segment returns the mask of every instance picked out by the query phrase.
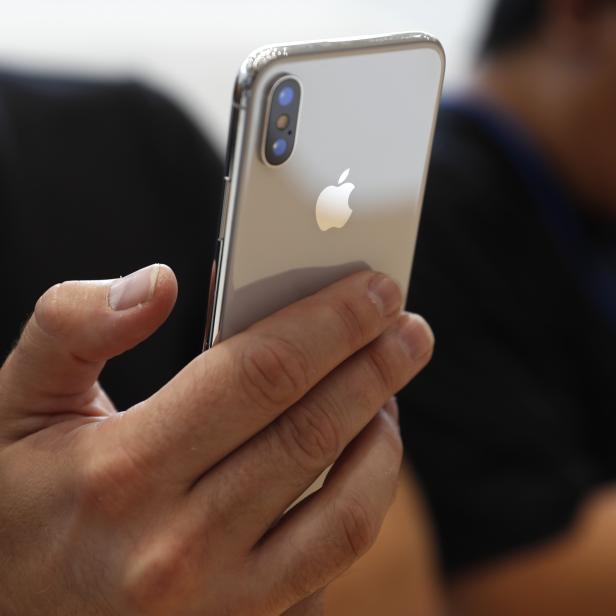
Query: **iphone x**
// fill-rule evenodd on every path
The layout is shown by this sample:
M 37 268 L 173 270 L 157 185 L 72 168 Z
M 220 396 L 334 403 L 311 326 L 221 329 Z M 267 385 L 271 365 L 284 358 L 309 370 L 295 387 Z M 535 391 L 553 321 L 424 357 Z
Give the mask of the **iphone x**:
M 235 86 L 226 165 L 225 194 L 221 216 L 216 260 L 213 268 L 206 338 L 208 347 L 239 332 L 264 317 L 357 270 L 370 269 L 388 274 L 407 294 L 445 66 L 444 51 L 437 40 L 425 34 L 403 33 L 383 36 L 268 46 L 254 51 L 242 65 Z

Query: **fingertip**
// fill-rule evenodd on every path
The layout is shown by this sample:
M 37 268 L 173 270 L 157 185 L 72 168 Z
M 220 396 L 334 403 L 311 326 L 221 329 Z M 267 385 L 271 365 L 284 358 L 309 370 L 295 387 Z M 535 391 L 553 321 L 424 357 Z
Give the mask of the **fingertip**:
M 118 341 L 123 340 L 122 351 L 131 348 L 153 333 L 168 318 L 176 302 L 178 290 L 177 280 L 173 271 L 170 267 L 164 264 L 152 264 L 124 278 L 117 279 L 110 288 L 109 293 L 110 298 L 109 305 L 111 310 L 108 314 L 115 324 L 114 329 Z M 111 300 L 115 285 L 121 285 L 126 280 L 128 283 L 122 299 L 114 305 Z M 136 283 L 137 292 L 133 292 L 130 285 Z M 140 275 L 144 278 L 140 284 L 136 277 Z M 149 291 L 143 287 L 139 292 L 139 286 L 144 287 L 150 285 Z M 133 282 L 128 282 L 134 275 Z
M 423 316 L 417 314 L 413 315 L 417 320 L 424 332 L 430 343 L 430 346 L 433 348 L 435 344 L 435 337 L 434 332 L 430 325 Z
M 177 281 L 173 271 L 168 265 L 156 263 L 142 268 L 126 276 L 115 279 L 108 288 L 107 300 L 108 306 L 116 315 L 125 318 L 132 318 L 137 313 L 150 312 L 157 315 L 166 314 L 172 309 L 177 297 Z
M 417 322 L 417 327 L 421 330 L 425 337 L 428 343 L 428 346 L 433 349 L 435 345 L 435 336 L 433 331 L 431 327 L 424 317 L 418 314 L 412 313 L 411 316 Z
M 396 328 L 399 338 L 404 344 L 412 360 L 419 363 L 424 366 L 430 361 L 433 353 L 435 340 L 433 331 L 424 318 L 417 314 L 404 312 L 400 315 Z
M 170 311 L 176 302 L 178 292 L 178 288 L 177 279 L 173 270 L 167 264 L 158 264 L 158 275 L 155 288 L 153 294 L 152 299 L 156 301 L 160 301 L 168 304 Z

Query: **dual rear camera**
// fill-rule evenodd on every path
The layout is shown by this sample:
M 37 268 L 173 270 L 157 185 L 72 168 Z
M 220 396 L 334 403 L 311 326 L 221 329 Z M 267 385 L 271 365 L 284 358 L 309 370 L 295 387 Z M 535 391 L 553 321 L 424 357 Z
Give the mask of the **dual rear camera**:
M 268 110 L 267 126 L 265 140 L 265 157 L 267 162 L 272 165 L 279 165 L 288 160 L 294 148 L 298 117 L 301 89 L 298 81 L 291 77 L 283 77 L 275 82 L 270 93 L 270 102 Z

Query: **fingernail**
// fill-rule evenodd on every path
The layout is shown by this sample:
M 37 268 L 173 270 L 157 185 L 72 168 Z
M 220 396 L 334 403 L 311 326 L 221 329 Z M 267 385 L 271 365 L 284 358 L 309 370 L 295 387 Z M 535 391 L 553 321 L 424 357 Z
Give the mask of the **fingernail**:
M 396 398 L 392 397 L 384 406 L 384 410 L 397 422 L 399 421 L 399 409 Z
M 400 339 L 408 351 L 412 359 L 416 361 L 421 360 L 431 353 L 434 345 L 434 337 L 430 328 L 423 318 L 406 313 L 399 318 L 397 326 Z
M 139 270 L 115 281 L 110 288 L 108 298 L 109 306 L 114 310 L 118 311 L 128 309 L 146 302 L 153 296 L 156 286 L 160 269 L 160 264 L 155 264 Z
M 394 281 L 382 274 L 376 274 L 371 280 L 369 286 L 369 293 L 371 297 L 377 305 L 382 316 L 386 317 L 391 316 L 400 310 L 402 301 L 402 297 L 400 289 Z

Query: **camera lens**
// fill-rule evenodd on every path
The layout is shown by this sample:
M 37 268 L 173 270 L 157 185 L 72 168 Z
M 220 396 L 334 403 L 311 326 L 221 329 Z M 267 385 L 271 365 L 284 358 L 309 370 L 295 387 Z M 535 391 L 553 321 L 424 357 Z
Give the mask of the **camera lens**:
M 272 83 L 267 93 L 264 139 L 262 146 L 261 155 L 265 163 L 274 167 L 282 165 L 291 157 L 294 151 L 298 129 L 299 113 L 302 94 L 302 87 L 297 78 L 287 74 L 279 75 L 277 80 Z
M 287 140 L 280 138 L 275 141 L 272 145 L 272 149 L 273 153 L 276 157 L 282 157 L 286 153 L 288 145 Z
M 277 99 L 279 104 L 284 107 L 288 106 L 294 101 L 295 95 L 294 89 L 291 86 L 287 85 L 282 87 L 278 93 Z
M 275 125 L 276 123 L 276 128 L 280 130 L 284 130 L 288 127 L 290 119 L 288 115 L 284 114 L 279 116 L 276 120 Z

